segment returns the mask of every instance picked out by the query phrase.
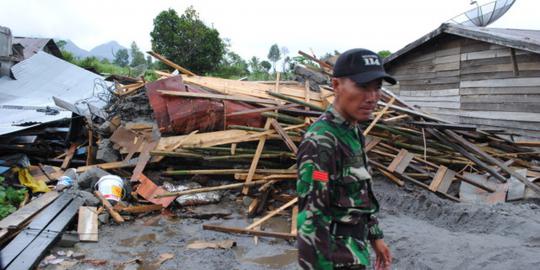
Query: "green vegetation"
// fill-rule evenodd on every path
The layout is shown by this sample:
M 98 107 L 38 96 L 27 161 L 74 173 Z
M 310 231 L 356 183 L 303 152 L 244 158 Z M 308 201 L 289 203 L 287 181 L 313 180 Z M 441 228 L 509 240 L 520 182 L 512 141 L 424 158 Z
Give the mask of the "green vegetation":
M 24 199 L 27 192 L 25 188 L 20 189 L 16 189 L 11 186 L 7 188 L 0 184 L 0 220 L 12 213 L 16 211 L 18 206 Z M 0 178 L 0 182 L 3 182 L 3 178 Z
M 175 10 L 171 9 L 161 12 L 154 20 L 154 28 L 150 34 L 152 45 L 152 50 L 158 52 L 166 57 L 170 60 L 198 74 L 205 74 L 216 70 L 220 64 L 222 59 L 228 57 L 225 42 L 221 39 L 217 30 L 204 24 L 197 12 L 193 7 L 188 7 L 183 14 L 179 17 Z
M 382 50 L 378 52 L 379 56 L 384 59 L 385 58 L 392 54 L 389 50 Z
M 164 10 L 155 17 L 153 21 L 154 27 L 150 34 L 152 45 L 152 50 L 161 54 L 170 60 L 200 75 L 212 76 L 231 79 L 237 79 L 244 78 L 255 81 L 264 80 L 276 80 L 279 62 L 281 65 L 280 80 L 291 80 L 294 76 L 292 72 L 296 64 L 318 69 L 320 65 L 302 56 L 289 56 L 289 51 L 287 47 L 281 47 L 277 44 L 271 45 L 268 52 L 267 59 L 261 59 L 255 56 L 246 60 L 230 49 L 229 40 L 221 38 L 218 30 L 205 24 L 199 16 L 198 12 L 192 7 L 188 7 L 180 17 L 174 9 Z M 143 75 L 148 82 L 160 77 L 153 73 L 154 69 L 172 69 L 160 62 L 154 62 L 151 56 L 145 56 L 135 42 L 131 43 L 130 49 L 121 49 L 116 52 L 112 63 L 106 59 L 100 60 L 95 57 L 89 57 L 82 59 L 78 59 L 63 49 L 66 41 L 57 41 L 58 45 L 61 49 L 65 60 L 87 69 L 104 75 L 115 74 L 135 77 Z M 338 50 L 324 54 L 320 59 L 324 61 L 339 54 Z M 391 54 L 389 50 L 382 50 L 377 53 L 383 58 Z

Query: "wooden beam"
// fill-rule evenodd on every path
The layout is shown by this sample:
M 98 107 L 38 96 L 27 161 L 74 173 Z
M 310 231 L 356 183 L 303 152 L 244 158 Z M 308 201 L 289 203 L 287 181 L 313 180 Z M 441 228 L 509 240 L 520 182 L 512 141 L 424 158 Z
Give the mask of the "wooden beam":
M 279 123 L 274 119 L 269 119 L 270 122 L 272 126 L 282 138 L 285 143 L 290 150 L 296 155 L 298 150 L 297 146 L 295 144 L 289 136 L 283 129 Z
M 68 168 L 75 153 L 78 145 L 76 143 L 72 143 L 66 153 L 66 155 L 61 166 L 61 169 L 64 170 Z
M 274 210 L 265 216 L 261 218 L 255 222 L 250 225 L 246 227 L 246 230 L 250 230 L 261 224 L 267 220 L 274 216 L 283 210 L 289 207 L 298 202 L 298 197 L 295 197 L 295 198 L 278 208 L 279 209 Z
M 121 212 L 125 213 L 136 214 L 146 213 L 155 211 L 159 211 L 163 209 L 163 206 L 159 204 L 152 204 L 150 205 L 141 205 L 126 207 L 121 209 Z
M 252 180 L 257 168 L 258 163 L 260 156 L 261 155 L 266 141 L 266 137 L 262 136 L 264 137 L 261 137 L 258 144 L 248 172 L 248 177 L 247 177 L 245 182 L 246 186 L 244 186 L 242 190 L 242 194 L 247 195 L 249 191 L 249 186 L 247 186 Z M 264 128 L 268 130 L 271 124 L 271 120 L 268 118 L 266 122 Z
M 364 129 L 363 135 L 366 136 L 368 135 L 371 130 L 379 120 L 389 108 L 390 104 L 391 106 L 395 100 L 395 97 L 391 97 L 390 101 L 389 102 L 385 104 L 384 108 L 379 112 L 375 118 L 365 130 Z
M 296 236 L 297 234 L 297 219 L 299 210 L 298 205 L 296 205 L 292 208 L 291 223 L 291 231 L 290 231 L 292 235 Z
M 79 241 L 95 242 L 99 241 L 98 240 L 98 220 L 97 207 L 80 206 L 79 208 L 78 225 L 77 230 L 79 237 Z
M 184 74 L 186 74 L 192 76 L 196 76 L 196 74 L 181 66 L 175 63 L 163 56 L 155 52 L 151 51 L 148 51 L 146 52 L 159 60 L 165 64 L 175 69 Z
M 514 177 L 532 190 L 539 194 L 540 194 L 540 187 L 531 182 L 525 177 L 507 166 L 501 161 L 491 156 L 483 151 L 475 145 L 466 140 L 462 137 L 450 130 L 445 130 L 445 133 L 449 136 L 454 139 L 464 147 L 476 153 L 484 158 L 490 162 L 500 167 L 504 171 Z
M 197 98 L 216 99 L 227 100 L 247 102 L 251 103 L 260 104 L 260 103 L 265 104 L 279 105 L 279 102 L 275 101 L 276 100 L 257 98 L 243 97 L 231 95 L 225 95 L 206 93 L 184 92 L 176 91 L 160 90 L 156 90 L 161 94 L 169 96 L 175 96 L 191 98 Z
M 94 191 L 94 193 L 98 198 L 101 202 L 105 208 L 109 213 L 115 222 L 119 224 L 124 222 L 124 220 L 120 214 L 113 209 L 113 207 L 108 200 L 104 198 L 100 191 Z
M 273 232 L 254 230 L 248 230 L 243 228 L 229 227 L 215 225 L 205 224 L 203 226 L 204 231 L 205 230 L 211 230 L 221 232 L 229 233 L 244 234 L 253 236 L 270 237 L 282 239 L 287 240 L 293 240 L 297 237 L 296 236 L 289 233 Z

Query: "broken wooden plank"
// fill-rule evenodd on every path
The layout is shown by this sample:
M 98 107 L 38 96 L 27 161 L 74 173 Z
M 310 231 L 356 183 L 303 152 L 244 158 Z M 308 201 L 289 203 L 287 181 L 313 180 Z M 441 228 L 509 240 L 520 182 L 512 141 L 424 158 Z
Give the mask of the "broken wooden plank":
M 11 236 L 13 234 L 22 227 L 25 223 L 51 203 L 59 196 L 59 193 L 55 191 L 50 191 L 37 198 L 32 201 L 0 221 L 0 243 L 2 243 L 7 236 Z
M 79 236 L 79 241 L 94 242 L 98 242 L 98 220 L 97 207 L 81 206 L 79 209 L 77 232 Z
M 148 51 L 146 52 L 159 60 L 165 64 L 175 69 L 184 74 L 186 74 L 192 76 L 196 76 L 196 74 L 181 66 L 168 59 L 162 55 L 156 52 L 152 51 Z
M 296 236 L 297 234 L 297 222 L 298 214 L 299 210 L 298 205 L 296 205 L 292 208 L 291 223 L 291 229 L 290 231 L 292 235 Z
M 244 186 L 242 190 L 242 194 L 247 195 L 249 191 L 249 186 L 247 186 L 252 180 L 258 165 L 259 159 L 261 155 L 266 141 L 266 137 L 262 136 L 264 137 L 261 137 L 258 144 L 248 172 L 248 175 L 245 182 L 246 186 Z M 265 124 L 265 129 L 269 129 L 271 122 L 268 118 Z
M 268 214 L 261 218 L 255 222 L 246 227 L 246 230 L 250 230 L 261 224 L 267 220 L 274 216 L 283 210 L 289 207 L 298 202 L 298 197 L 295 197 L 295 198 L 278 208 L 279 209 L 274 210 Z
M 74 155 L 76 151 L 78 146 L 76 143 L 72 143 L 66 153 L 66 155 L 60 168 L 64 170 L 68 168 Z
M 115 222 L 119 224 L 123 223 L 124 221 L 123 217 L 114 210 L 113 207 L 109 201 L 103 197 L 103 196 L 100 192 L 96 190 L 94 193 L 99 200 L 100 200 L 102 204 L 109 213 Z
M 294 142 L 292 140 L 288 135 L 283 129 L 279 123 L 274 119 L 270 119 L 270 122 L 272 126 L 282 138 L 285 143 L 290 150 L 295 154 L 297 154 L 298 149 Z
M 390 104 L 391 106 L 395 100 L 395 96 L 394 98 L 393 95 L 389 102 L 385 104 L 384 108 L 379 112 L 375 118 L 365 130 L 364 129 L 363 135 L 366 136 L 377 123 L 384 114 L 389 108 Z
M 450 185 L 455 176 L 456 172 L 453 171 L 442 165 L 441 165 L 437 171 L 434 178 L 433 179 L 428 188 L 432 191 L 438 191 L 443 193 L 447 192 Z
M 19 233 L 15 238 L 0 251 L 0 261 L 1 265 L 0 269 L 4 269 L 16 259 L 19 254 L 23 252 L 31 242 L 33 242 L 38 235 L 62 212 L 73 199 L 72 195 L 63 192 L 58 198 L 39 213 L 27 227 L 23 231 L 23 233 Z M 25 270 L 29 268 L 21 268 Z
M 132 159 L 127 161 L 127 162 L 123 161 L 104 163 L 91 165 L 89 166 L 82 166 L 77 168 L 77 173 L 81 173 L 96 167 L 105 170 L 117 169 L 124 168 L 137 166 L 136 165 L 139 159 L 138 158 L 134 158 Z
M 516 172 L 515 170 L 511 169 L 507 166 L 501 161 L 491 156 L 483 151 L 475 145 L 466 140 L 462 137 L 450 130 L 443 131 L 449 136 L 454 139 L 458 142 L 464 147 L 476 153 L 484 158 L 490 162 L 500 167 L 504 171 L 514 177 L 532 190 L 539 194 L 540 194 L 540 187 L 532 183 L 524 176 Z
M 35 238 L 8 266 L 2 269 L 10 270 L 31 269 L 37 265 L 43 257 L 47 254 L 48 250 L 55 242 L 59 240 L 60 236 L 74 218 L 79 208 L 83 203 L 83 199 L 75 198 L 70 202 Z M 35 234 L 35 232 L 29 231 L 27 232 L 31 234 Z
M 270 237 L 288 240 L 293 240 L 297 237 L 296 236 L 289 233 L 275 232 L 262 231 L 256 230 L 248 230 L 243 228 L 229 227 L 215 225 L 205 224 L 203 226 L 204 231 L 205 230 L 211 230 L 221 232 L 229 233 L 244 234 L 253 236 Z
M 403 173 L 407 167 L 414 157 L 414 155 L 410 153 L 405 149 L 401 149 L 396 157 L 387 168 L 388 171 L 391 172 Z

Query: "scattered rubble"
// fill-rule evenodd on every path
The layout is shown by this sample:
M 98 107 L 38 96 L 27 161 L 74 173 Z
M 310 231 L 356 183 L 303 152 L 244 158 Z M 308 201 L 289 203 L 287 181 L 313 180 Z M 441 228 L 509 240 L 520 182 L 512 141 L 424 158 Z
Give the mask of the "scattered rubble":
M 106 90 L 112 93 L 105 106 L 81 112 L 76 106 L 64 105 L 75 113 L 70 120 L 44 124 L 0 137 L 0 146 L 8 152 L 0 157 L 4 184 L 24 189 L 28 197 L 13 214 L 0 221 L 2 248 L 2 268 L 9 269 L 60 264 L 66 261 L 75 261 L 93 266 L 137 264 L 161 265 L 175 259 L 172 253 L 163 253 L 153 261 L 139 257 L 121 262 L 90 258 L 72 251 L 45 256 L 58 238 L 65 243 L 102 241 L 98 226 L 124 226 L 152 215 L 208 219 L 213 221 L 201 225 L 204 230 L 292 240 L 296 237 L 297 200 L 294 190 L 297 171 L 295 161 L 298 144 L 306 129 L 333 102 L 333 93 L 329 84 L 332 65 L 308 55 L 320 68 L 299 67 L 299 76 L 304 76 L 305 84 L 269 84 L 198 76 L 154 53 L 161 61 L 181 71 L 185 75 L 175 75 L 160 71 L 160 80 L 147 82 L 137 78 L 110 78 L 115 82 Z M 489 204 L 540 198 L 540 151 L 519 145 L 488 130 L 479 129 L 471 125 L 457 125 L 432 116 L 408 105 L 390 92 L 383 89 L 381 100 L 372 120 L 364 124 L 365 146 L 373 170 L 405 194 L 422 188 L 449 205 L 455 202 L 472 202 Z M 253 223 L 245 225 L 216 223 L 232 214 L 226 209 L 211 209 L 202 212 L 197 206 L 221 203 L 224 199 L 243 206 L 243 214 Z M 188 244 L 186 248 L 201 249 L 210 248 L 229 249 L 236 245 L 231 241 L 202 241 Z M 272 220 L 286 215 L 288 223 L 286 231 L 274 231 L 263 228 Z M 104 178 L 118 179 L 117 183 L 102 187 Z M 424 204 L 424 199 L 417 198 L 418 205 Z M 151 225 L 160 219 L 144 221 Z M 76 234 L 68 233 L 75 228 Z

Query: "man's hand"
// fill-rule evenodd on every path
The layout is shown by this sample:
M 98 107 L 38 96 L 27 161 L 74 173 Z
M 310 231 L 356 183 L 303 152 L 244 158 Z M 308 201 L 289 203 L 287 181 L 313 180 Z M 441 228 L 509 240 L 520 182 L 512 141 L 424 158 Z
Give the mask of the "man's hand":
M 378 270 L 385 270 L 390 269 L 392 258 L 390 250 L 386 244 L 385 243 L 383 239 L 377 239 L 379 240 L 375 240 L 371 241 L 372 248 L 373 248 L 376 254 L 376 258 L 375 269 Z

